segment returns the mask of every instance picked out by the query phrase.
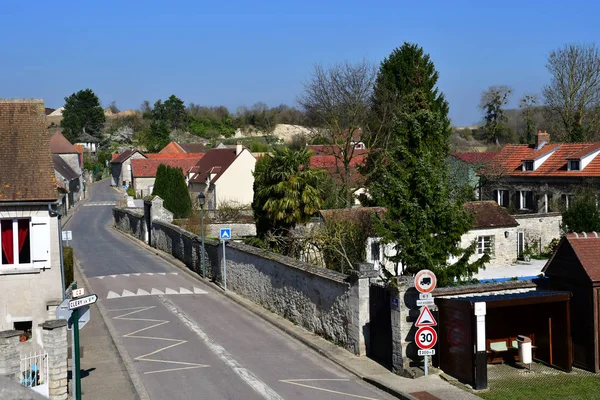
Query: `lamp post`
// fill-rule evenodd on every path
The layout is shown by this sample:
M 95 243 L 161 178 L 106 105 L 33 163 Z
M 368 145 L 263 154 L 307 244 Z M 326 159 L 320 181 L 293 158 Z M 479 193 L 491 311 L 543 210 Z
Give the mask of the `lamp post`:
M 203 207 L 205 203 L 205 196 L 203 193 L 199 193 L 197 196 L 199 207 L 200 205 L 201 223 L 201 257 L 202 277 L 206 279 L 206 273 L 205 258 L 204 251 L 205 253 L 204 236 L 204 224 L 203 211 Z

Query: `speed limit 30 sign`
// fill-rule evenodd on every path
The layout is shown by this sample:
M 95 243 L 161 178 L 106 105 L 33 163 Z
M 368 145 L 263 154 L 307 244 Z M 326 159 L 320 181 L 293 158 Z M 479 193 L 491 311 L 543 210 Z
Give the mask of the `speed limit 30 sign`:
M 437 333 L 432 327 L 426 326 L 420 328 L 415 335 L 415 341 L 418 347 L 425 350 L 430 349 L 436 345 L 437 339 Z

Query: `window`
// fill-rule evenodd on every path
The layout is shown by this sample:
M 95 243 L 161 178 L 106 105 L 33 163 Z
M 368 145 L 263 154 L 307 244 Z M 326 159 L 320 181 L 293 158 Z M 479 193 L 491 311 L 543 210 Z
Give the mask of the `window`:
M 518 193 L 519 207 L 517 207 L 521 210 L 534 210 L 534 196 L 532 191 L 519 191 Z
M 569 160 L 568 163 L 568 169 L 572 171 L 579 171 L 580 169 L 580 160 Z
M 503 207 L 508 207 L 509 205 L 509 190 L 499 189 L 494 191 L 494 199 L 497 203 L 499 205 Z
M 568 209 L 571 204 L 572 204 L 574 197 L 572 194 L 562 194 L 561 197 L 561 202 L 565 209 Z
M 33 216 L 30 218 L 24 218 L 4 219 L 0 220 L 0 251 L 1 255 L 0 266 L 0 272 L 3 270 L 21 268 L 50 268 L 50 240 L 49 217 Z
M 371 245 L 371 261 L 375 263 L 375 262 L 379 262 L 381 259 L 381 247 L 380 242 L 372 242 Z
M 524 161 L 523 166 L 523 170 L 526 171 L 533 171 L 534 169 L 534 162 L 532 161 Z
M 11 220 L 4 220 L 0 221 L 0 229 L 2 253 L 2 265 L 31 264 L 30 227 L 30 219 L 13 219 Z
M 486 253 L 486 251 L 489 255 L 493 254 L 493 236 L 478 236 L 477 241 L 477 254 L 482 255 Z

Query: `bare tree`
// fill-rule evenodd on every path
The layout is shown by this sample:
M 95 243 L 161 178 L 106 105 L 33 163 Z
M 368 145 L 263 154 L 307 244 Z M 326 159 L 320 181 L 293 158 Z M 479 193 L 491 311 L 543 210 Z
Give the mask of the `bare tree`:
M 111 101 L 108 106 L 107 108 L 114 114 L 118 114 L 120 111 L 116 103 L 116 101 Z
M 376 75 L 376 67 L 364 60 L 354 64 L 347 61 L 326 69 L 321 65 L 315 65 L 311 80 L 304 84 L 304 90 L 298 101 L 301 106 L 317 127 L 317 133 L 330 149 L 331 153 L 337 160 L 336 171 L 340 176 L 345 194 L 346 206 L 351 206 L 353 202 L 352 190 L 353 186 L 352 178 L 353 168 L 352 164 L 358 142 L 362 142 L 362 130 L 367 122 L 370 100 Z
M 482 93 L 480 104 L 480 108 L 484 113 L 485 124 L 483 128 L 485 132 L 487 139 L 491 142 L 498 144 L 501 137 L 506 136 L 508 129 L 506 125 L 507 119 L 504 114 L 505 108 L 508 103 L 513 91 L 511 87 L 504 85 L 492 86 Z
M 537 94 L 525 94 L 519 101 L 519 107 L 521 110 L 521 116 L 525 125 L 525 142 L 532 145 L 536 127 L 535 124 L 536 107 L 539 103 L 539 98 Z
M 552 114 L 558 115 L 563 129 L 563 138 L 572 142 L 587 140 L 591 133 L 595 133 L 600 126 L 600 115 L 598 111 L 600 104 L 600 53 L 598 47 L 594 44 L 589 45 L 577 44 L 568 44 L 550 53 L 546 66 L 552 76 L 550 84 L 544 87 L 543 92 L 548 111 Z

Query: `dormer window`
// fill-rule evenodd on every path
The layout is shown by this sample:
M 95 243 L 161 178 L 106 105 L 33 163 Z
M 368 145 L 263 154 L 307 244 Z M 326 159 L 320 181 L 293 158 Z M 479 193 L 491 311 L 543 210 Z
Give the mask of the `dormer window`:
M 573 171 L 579 171 L 580 169 L 580 160 L 569 160 L 568 163 L 568 170 Z
M 524 161 L 523 164 L 523 170 L 526 171 L 533 171 L 534 169 L 534 161 L 532 160 L 528 161 Z

